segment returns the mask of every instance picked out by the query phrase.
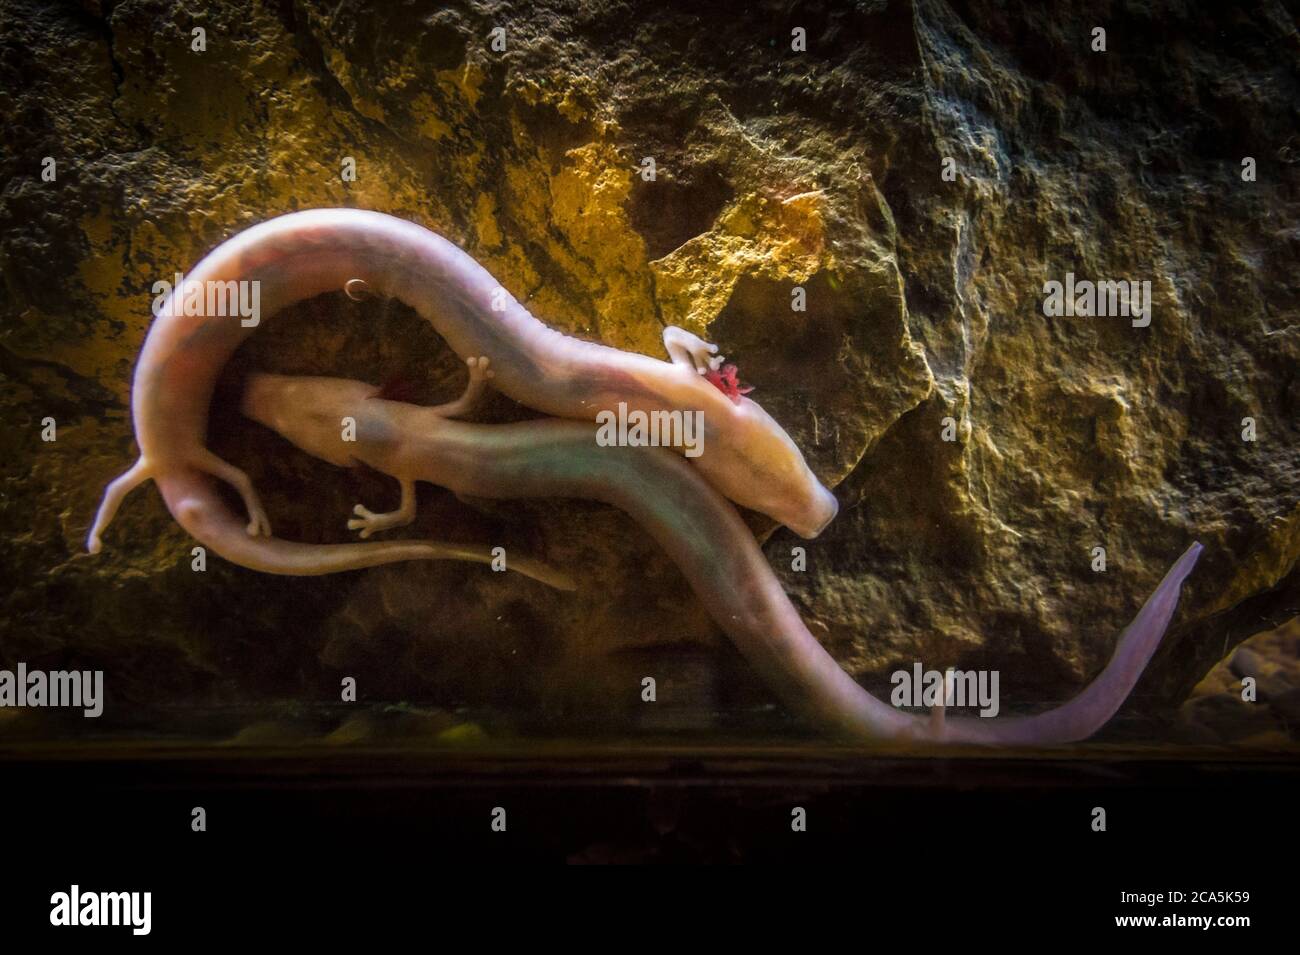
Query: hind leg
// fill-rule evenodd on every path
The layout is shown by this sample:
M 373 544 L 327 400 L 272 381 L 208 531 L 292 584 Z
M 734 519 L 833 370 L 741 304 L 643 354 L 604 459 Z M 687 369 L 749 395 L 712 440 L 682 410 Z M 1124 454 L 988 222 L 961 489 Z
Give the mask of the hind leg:
M 122 501 L 128 493 L 151 476 L 149 466 L 142 455 L 132 467 L 111 482 L 107 487 L 93 525 L 87 537 L 87 551 L 92 554 L 98 554 L 102 547 L 101 534 L 113 519 Z
M 414 481 L 403 478 L 398 478 L 401 489 L 401 502 L 397 511 L 375 514 L 359 503 L 354 508 L 354 513 L 359 516 L 348 521 L 347 528 L 360 532 L 359 536 L 364 539 L 370 537 L 374 533 L 408 525 L 414 521 L 416 514 L 416 503 Z
M 191 462 L 194 467 L 232 485 L 240 494 L 250 518 L 247 529 L 250 536 L 272 536 L 269 520 L 251 481 L 243 471 L 226 462 L 206 449 L 200 449 L 198 456 Z

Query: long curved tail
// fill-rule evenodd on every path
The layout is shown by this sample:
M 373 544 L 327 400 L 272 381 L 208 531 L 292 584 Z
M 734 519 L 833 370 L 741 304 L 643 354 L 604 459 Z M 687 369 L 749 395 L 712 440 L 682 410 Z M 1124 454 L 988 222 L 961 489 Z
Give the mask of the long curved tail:
M 390 541 L 340 544 L 308 544 L 249 534 L 245 520 L 234 514 L 216 492 L 212 477 L 193 468 L 177 467 L 152 475 L 140 462 L 109 486 L 86 545 L 92 554 L 100 550 L 99 536 L 111 520 L 124 494 L 151 476 L 158 485 L 169 511 L 182 527 L 201 544 L 232 563 L 258 572 L 295 576 L 315 576 L 410 560 L 460 560 L 491 565 L 494 557 L 489 547 L 431 541 Z M 537 560 L 511 556 L 508 568 L 559 590 L 572 591 L 577 588 L 571 577 Z
M 595 443 L 571 427 L 564 454 L 537 459 L 527 475 L 511 475 L 511 493 L 580 493 L 598 497 L 625 510 L 661 544 L 678 565 L 713 617 L 787 706 L 817 724 L 859 738 L 1033 746 L 1077 741 L 1093 734 L 1115 714 L 1133 688 L 1161 640 L 1177 606 L 1181 588 L 1202 553 L 1202 545 L 1194 542 L 1173 566 L 1122 635 L 1106 669 L 1074 699 L 1050 711 L 1026 717 L 956 718 L 930 718 L 909 713 L 874 697 L 860 686 L 810 633 L 736 510 L 681 460 L 655 449 L 596 449 Z M 568 478 L 576 469 L 583 473 L 581 483 Z
M 477 493 L 497 497 L 567 496 L 599 498 L 625 510 L 667 550 L 717 622 L 787 705 L 818 725 L 858 738 L 1032 746 L 1076 741 L 1092 735 L 1116 713 L 1145 669 L 1175 612 L 1182 587 L 1204 548 L 1194 542 L 1166 575 L 1123 634 L 1106 669 L 1074 699 L 1050 711 L 1026 717 L 933 719 L 908 713 L 874 697 L 853 680 L 810 633 L 737 511 L 681 458 L 662 449 L 597 449 L 589 425 L 554 421 L 493 427 L 513 451 L 482 458 Z M 231 512 L 215 492 L 211 478 L 195 469 L 177 468 L 155 476 L 172 515 L 195 538 L 226 559 L 250 569 L 279 574 L 318 575 L 413 559 L 492 560 L 486 549 L 427 542 L 383 542 L 314 546 L 250 535 L 242 519 Z M 514 559 L 512 568 L 560 589 L 574 589 L 569 578 L 535 562 Z M 133 471 L 111 486 L 100 515 L 117 507 L 112 495 L 147 477 Z
M 1091 736 L 1115 714 L 1136 684 L 1159 644 L 1178 604 L 1181 586 L 1193 569 L 1203 549 L 1199 542 L 1194 542 L 1168 572 L 1134 619 L 1122 633 L 1108 666 L 1082 691 L 1066 704 L 1034 716 L 994 719 L 969 718 L 949 721 L 935 727 L 934 737 L 942 741 L 1020 745 L 1077 741 Z

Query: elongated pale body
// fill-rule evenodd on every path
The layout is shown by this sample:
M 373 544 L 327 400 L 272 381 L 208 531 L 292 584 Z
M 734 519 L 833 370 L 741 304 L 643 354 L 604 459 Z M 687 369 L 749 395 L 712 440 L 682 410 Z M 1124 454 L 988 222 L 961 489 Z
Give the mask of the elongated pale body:
M 557 420 L 500 426 L 472 426 L 448 420 L 447 413 L 376 399 L 372 387 L 340 379 L 297 380 L 261 375 L 246 397 L 246 411 L 324 459 L 342 464 L 358 458 L 404 481 L 404 499 L 415 480 L 429 480 L 478 497 L 575 496 L 603 500 L 627 510 L 668 551 L 724 630 L 788 704 L 817 723 L 856 736 L 1030 745 L 1084 738 L 1110 718 L 1131 689 L 1158 644 L 1201 548 L 1195 544 L 1177 562 L 1122 636 L 1109 666 L 1082 694 L 1060 708 L 1032 717 L 991 720 L 925 720 L 892 708 L 861 689 L 808 632 L 729 499 L 769 514 L 808 537 L 819 532 L 838 509 L 784 431 L 751 400 L 725 395 L 702 378 L 697 338 L 665 334 L 671 364 L 564 336 L 537 321 L 464 252 L 429 231 L 390 216 L 353 210 L 317 210 L 285 216 L 252 228 L 221 245 L 186 276 L 190 283 L 258 281 L 263 317 L 324 291 L 361 288 L 403 300 L 432 323 L 460 355 L 492 366 L 497 386 L 523 404 L 560 417 L 590 420 L 622 403 L 635 410 L 703 412 L 705 452 L 691 461 L 659 448 L 601 448 L 590 423 Z M 252 328 L 235 316 L 185 315 L 168 299 L 150 330 L 135 372 L 131 406 L 141 459 L 109 486 L 87 542 L 92 553 L 126 492 L 144 480 L 155 479 L 171 513 L 191 535 L 233 563 L 269 573 L 315 575 L 403 560 L 445 558 L 490 561 L 487 549 L 415 540 L 314 546 L 275 539 L 248 477 L 204 448 L 209 406 L 219 371 Z M 217 494 L 214 477 L 238 489 L 251 519 L 246 527 Z M 518 557 L 511 566 L 555 586 L 572 587 L 567 577 Z M 344 414 L 357 417 L 361 440 L 341 449 L 339 425 Z
M 840 734 L 869 738 L 1014 745 L 1048 744 L 1087 738 L 1112 717 L 1133 687 L 1159 643 L 1177 605 L 1181 585 L 1194 566 L 1202 547 L 1194 543 L 1171 569 L 1122 636 L 1104 672 L 1073 700 L 1051 711 L 1027 717 L 930 719 L 907 713 L 875 698 L 855 682 L 809 632 L 737 511 L 682 458 L 658 448 L 600 447 L 591 424 L 554 420 L 505 425 L 477 425 L 449 420 L 435 409 L 379 399 L 373 386 L 343 379 L 257 375 L 249 383 L 243 401 L 244 413 L 279 432 L 305 451 L 338 465 L 358 460 L 403 482 L 428 481 L 478 498 L 571 497 L 604 501 L 626 511 L 668 552 L 718 624 L 786 704 L 816 724 Z M 357 421 L 356 441 L 343 446 L 332 423 L 345 414 Z
M 233 282 L 258 282 L 261 320 L 268 320 L 287 305 L 331 290 L 358 289 L 403 300 L 433 325 L 459 355 L 490 358 L 499 390 L 525 405 L 556 416 L 590 420 L 621 405 L 645 412 L 702 413 L 703 453 L 691 460 L 729 499 L 767 514 L 805 536 L 815 536 L 836 515 L 836 499 L 818 482 L 789 436 L 753 400 L 728 397 L 705 380 L 680 349 L 668 362 L 565 336 L 538 321 L 473 258 L 443 238 L 415 224 L 380 213 L 349 209 L 322 209 L 289 214 L 249 228 L 220 245 L 186 275 L 186 286 L 206 287 Z M 180 287 L 162 304 L 141 351 L 133 381 L 132 413 L 141 459 L 110 488 L 87 544 L 92 553 L 123 494 L 144 479 L 155 479 L 171 507 L 169 491 L 186 471 L 211 474 L 240 488 L 250 513 L 250 535 L 269 537 L 269 526 L 245 477 L 204 449 L 210 400 L 220 371 L 254 326 L 235 315 L 185 315 Z M 713 348 L 677 329 L 669 329 L 705 348 Z

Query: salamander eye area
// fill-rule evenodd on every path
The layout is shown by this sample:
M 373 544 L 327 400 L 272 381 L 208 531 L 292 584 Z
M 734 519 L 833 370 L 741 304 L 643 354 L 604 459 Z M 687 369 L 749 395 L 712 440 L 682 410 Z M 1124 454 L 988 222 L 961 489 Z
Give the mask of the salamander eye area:
M 348 437 L 350 431 L 355 432 L 368 407 L 366 403 L 378 389 L 365 383 L 344 379 L 321 377 L 287 376 L 256 372 L 248 378 L 241 403 L 241 411 L 247 417 L 275 431 L 302 449 L 335 465 L 346 466 L 351 460 Z
M 715 444 L 714 459 L 703 463 L 709 468 L 710 478 L 720 470 L 728 473 L 726 493 L 736 502 L 771 517 L 805 539 L 816 538 L 838 514 L 839 505 L 834 495 L 813 473 L 799 448 L 784 429 L 757 403 L 747 398 L 739 398 L 732 413 L 732 426 L 721 434 Z

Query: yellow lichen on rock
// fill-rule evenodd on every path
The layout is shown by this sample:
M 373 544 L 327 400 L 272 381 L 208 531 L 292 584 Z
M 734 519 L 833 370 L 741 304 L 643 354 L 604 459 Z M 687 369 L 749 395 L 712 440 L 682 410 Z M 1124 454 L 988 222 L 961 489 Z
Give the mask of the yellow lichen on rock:
M 714 229 L 693 239 L 650 265 L 654 272 L 656 294 L 665 322 L 700 331 L 705 330 L 726 305 L 736 282 L 744 275 L 798 284 L 829 265 L 825 240 L 825 194 L 819 191 L 801 194 L 782 201 L 753 191 L 741 196 L 720 215 Z
M 438 103 L 426 93 L 418 93 L 412 100 L 413 111 L 417 121 L 417 128 L 421 135 L 435 142 L 452 134 L 452 128 L 438 116 Z
M 502 241 L 502 236 L 496 218 L 496 206 L 492 197 L 487 193 L 480 193 L 475 200 L 474 211 L 474 224 L 480 245 L 489 248 L 494 248 L 500 245 Z
M 657 320 L 644 244 L 628 222 L 625 207 L 632 180 L 631 164 L 603 139 L 567 150 L 553 173 L 544 146 L 518 152 L 528 157 L 526 163 L 510 163 L 504 171 L 507 185 L 502 204 L 505 213 L 540 245 L 544 260 L 557 272 L 537 287 L 527 286 L 525 290 L 533 293 L 528 305 L 542 319 L 573 333 L 597 335 L 602 342 L 658 355 L 661 330 Z M 515 118 L 515 137 L 522 143 L 532 142 L 524 125 Z M 517 271 L 523 255 L 508 255 Z M 573 300 L 576 289 L 587 292 L 586 300 Z M 495 272 L 497 265 L 489 261 L 484 263 Z
M 458 69 L 439 71 L 435 73 L 436 80 L 441 88 L 451 94 L 461 96 L 470 110 L 475 109 L 482 94 L 482 87 L 487 77 L 483 69 L 476 63 L 468 61 Z
M 593 105 L 597 100 L 597 87 L 591 77 L 584 75 L 566 76 L 563 89 L 548 88 L 529 78 L 517 79 L 510 88 L 510 94 L 531 106 L 545 104 L 552 107 L 567 120 L 576 123 L 593 117 L 594 110 Z
M 607 143 L 594 142 L 567 152 L 570 162 L 550 181 L 551 212 L 554 223 L 561 229 L 572 252 L 576 269 L 584 275 L 583 286 L 592 290 L 600 333 L 604 340 L 641 351 L 659 353 L 660 328 L 655 316 L 651 277 L 645 265 L 645 246 L 627 221 L 626 204 L 632 181 L 631 166 Z M 559 250 L 568 259 L 567 250 Z

